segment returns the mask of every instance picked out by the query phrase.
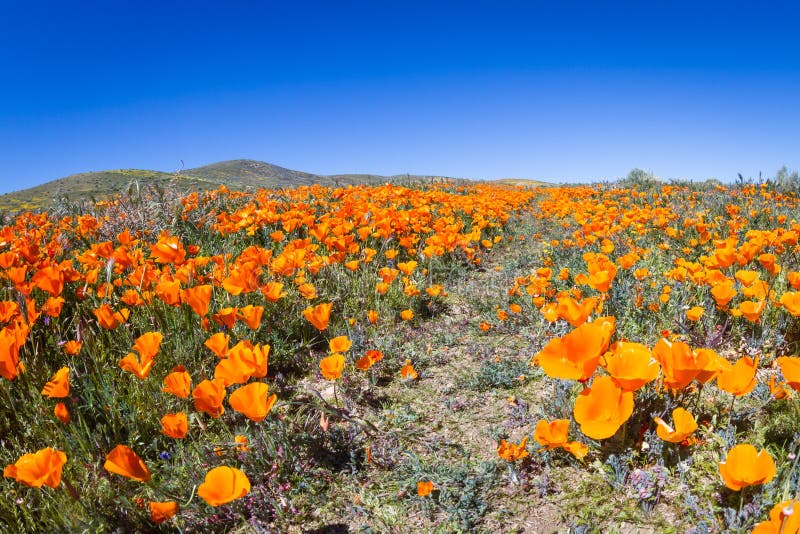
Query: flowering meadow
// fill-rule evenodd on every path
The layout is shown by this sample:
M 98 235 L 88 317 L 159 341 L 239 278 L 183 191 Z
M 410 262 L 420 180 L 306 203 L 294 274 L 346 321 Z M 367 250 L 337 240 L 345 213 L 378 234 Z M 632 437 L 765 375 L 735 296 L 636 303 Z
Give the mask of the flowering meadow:
M 762 183 L 733 186 L 653 183 L 531 188 L 443 181 L 439 182 L 233 192 L 223 188 L 174 198 L 163 190 L 7 217 L 0 229 L 0 468 L 0 531 L 211 531 L 262 532 L 333 528 L 369 531 L 604 531 L 610 528 L 686 532 L 797 532 L 800 527 L 800 400 L 800 213 L 797 196 Z

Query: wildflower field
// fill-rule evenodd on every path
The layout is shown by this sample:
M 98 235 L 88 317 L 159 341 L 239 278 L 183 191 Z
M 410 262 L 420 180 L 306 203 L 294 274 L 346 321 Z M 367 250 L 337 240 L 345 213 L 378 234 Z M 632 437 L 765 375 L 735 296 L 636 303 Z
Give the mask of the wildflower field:
M 5 217 L 0 234 L 0 528 L 1 532 L 121 531 L 244 532 L 497 532 L 604 531 L 687 532 L 797 532 L 800 527 L 800 400 L 800 214 L 798 197 L 767 184 L 711 185 L 649 183 L 535 188 L 443 181 L 336 188 L 313 186 L 242 193 L 222 188 L 181 197 L 150 193 Z

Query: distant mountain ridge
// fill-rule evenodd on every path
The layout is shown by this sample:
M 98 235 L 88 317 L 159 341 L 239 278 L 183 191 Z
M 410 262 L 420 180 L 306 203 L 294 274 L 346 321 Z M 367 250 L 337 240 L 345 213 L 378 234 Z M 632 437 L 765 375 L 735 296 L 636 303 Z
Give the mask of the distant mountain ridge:
M 90 172 L 74 174 L 23 190 L 0 195 L 0 210 L 14 211 L 44 208 L 55 201 L 66 198 L 72 201 L 83 200 L 101 200 L 117 194 L 129 192 L 135 187 L 151 186 L 181 192 L 188 192 L 214 189 L 223 184 L 231 190 L 242 190 L 262 188 L 284 188 L 315 184 L 338 187 L 352 184 L 377 183 L 407 178 L 414 180 L 429 180 L 446 178 L 441 176 L 403 175 L 387 176 L 363 174 L 321 175 L 292 170 L 256 160 L 239 159 L 220 162 L 170 173 L 158 171 L 134 169 Z

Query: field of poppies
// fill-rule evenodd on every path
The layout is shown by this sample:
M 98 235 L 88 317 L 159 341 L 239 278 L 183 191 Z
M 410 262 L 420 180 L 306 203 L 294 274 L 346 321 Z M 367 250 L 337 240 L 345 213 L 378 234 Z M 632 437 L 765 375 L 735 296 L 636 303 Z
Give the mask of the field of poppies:
M 444 182 L 330 188 L 316 186 L 242 193 L 220 189 L 177 198 L 155 190 L 92 205 L 68 205 L 6 218 L 0 231 L 0 464 L 4 468 L 0 498 L 0 531 L 347 531 L 590 531 L 614 528 L 684 532 L 796 532 L 800 526 L 800 405 L 800 213 L 797 196 L 766 184 L 712 185 L 647 183 L 535 188 Z

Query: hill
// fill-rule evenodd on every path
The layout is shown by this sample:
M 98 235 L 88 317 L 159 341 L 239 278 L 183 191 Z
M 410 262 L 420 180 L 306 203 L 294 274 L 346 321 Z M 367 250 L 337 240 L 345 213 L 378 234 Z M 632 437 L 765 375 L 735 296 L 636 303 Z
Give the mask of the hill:
M 386 176 L 363 174 L 320 175 L 293 170 L 255 160 L 240 159 L 225 161 L 189 169 L 176 173 L 136 169 L 114 170 L 80 173 L 58 179 L 30 188 L 0 195 L 0 210 L 11 211 L 40 209 L 62 199 L 73 201 L 88 200 L 101 200 L 117 194 L 129 192 L 138 187 L 153 187 L 179 192 L 187 192 L 214 189 L 223 184 L 231 190 L 245 190 L 261 188 L 284 188 L 315 184 L 337 187 L 352 184 L 407 180 L 413 181 L 438 179 L 443 177 L 408 175 Z

